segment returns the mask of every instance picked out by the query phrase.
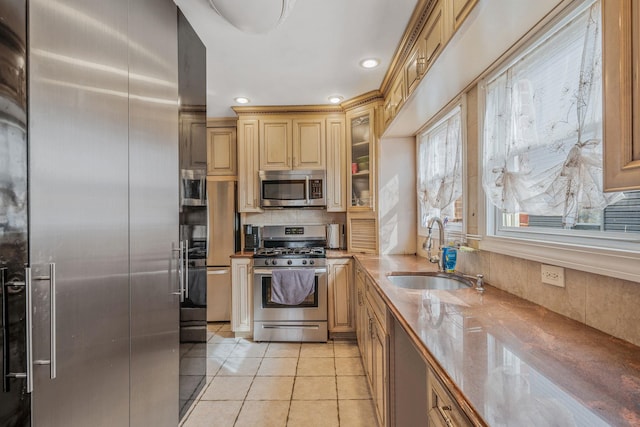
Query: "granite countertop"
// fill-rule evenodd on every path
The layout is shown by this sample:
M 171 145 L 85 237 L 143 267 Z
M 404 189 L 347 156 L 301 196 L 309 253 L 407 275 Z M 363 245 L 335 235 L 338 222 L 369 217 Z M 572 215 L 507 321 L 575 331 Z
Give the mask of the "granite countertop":
M 403 255 L 381 256 L 354 254 L 379 288 L 393 315 L 409 333 L 425 359 L 429 362 L 473 422 L 495 426 L 630 426 L 640 426 L 640 348 L 515 296 L 488 285 L 483 295 L 472 289 L 448 291 L 402 289 L 393 285 L 385 276 L 391 271 L 435 271 L 434 267 L 423 258 Z

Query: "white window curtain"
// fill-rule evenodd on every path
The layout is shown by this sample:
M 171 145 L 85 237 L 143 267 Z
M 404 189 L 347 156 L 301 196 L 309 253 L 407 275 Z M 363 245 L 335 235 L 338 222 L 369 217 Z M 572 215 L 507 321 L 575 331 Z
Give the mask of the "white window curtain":
M 581 209 L 601 209 L 621 198 L 620 194 L 604 194 L 602 190 L 602 81 L 601 62 L 602 58 L 600 4 L 599 0 L 561 25 L 560 28 L 526 52 L 511 65 L 487 82 L 484 130 L 483 187 L 491 203 L 504 212 L 512 213 L 523 212 L 534 215 L 562 215 L 564 226 L 568 228 L 574 225 Z
M 439 122 L 422 134 L 419 139 L 418 196 L 420 211 L 420 226 L 425 228 L 430 216 L 439 216 L 445 221 L 443 211 L 453 212 L 454 202 L 462 196 L 462 144 L 461 107 L 457 106 Z

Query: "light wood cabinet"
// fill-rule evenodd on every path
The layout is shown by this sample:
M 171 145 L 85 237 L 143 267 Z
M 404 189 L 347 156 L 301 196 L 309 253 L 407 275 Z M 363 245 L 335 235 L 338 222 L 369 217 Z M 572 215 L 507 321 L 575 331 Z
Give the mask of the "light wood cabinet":
M 328 308 L 329 320 L 328 325 L 330 333 L 351 333 L 355 332 L 356 322 L 355 315 L 354 286 L 352 260 L 345 258 L 340 259 L 328 259 L 328 279 L 329 301 Z
M 233 176 L 237 175 L 237 164 L 236 157 L 237 153 L 236 140 L 236 127 L 231 128 L 207 128 L 207 175 L 220 176 Z
M 260 119 L 259 154 L 259 162 L 260 170 L 276 170 L 291 169 L 292 165 L 292 121 L 288 119 Z
M 327 212 L 345 212 L 347 208 L 347 153 L 345 135 L 345 122 L 344 118 L 332 118 L 327 118 L 326 125 L 326 145 L 327 181 L 326 185 L 327 193 Z
M 348 211 L 361 211 L 374 210 L 375 202 L 375 191 L 376 149 L 377 139 L 375 130 L 375 105 L 369 105 L 349 111 L 346 115 L 347 130 L 348 162 L 351 166 L 348 183 L 350 201 Z
M 409 97 L 418 85 L 422 78 L 425 72 L 425 45 L 422 43 L 417 43 L 411 53 L 404 67 L 404 74 L 406 89 L 406 96 Z
M 603 47 L 604 99 L 604 153 L 604 191 L 624 191 L 640 189 L 640 42 L 640 4 L 633 0 L 608 0 L 602 2 L 603 12 L 603 29 L 604 43 Z
M 366 360 L 364 364 L 371 389 L 379 425 L 383 426 L 387 426 L 389 380 L 388 379 L 388 345 L 387 322 L 386 306 L 378 293 L 374 288 L 368 277 L 365 277 L 365 307 L 368 326 L 368 330 L 364 339 L 367 343 L 365 345 L 365 350 L 367 354 Z
M 284 170 L 288 169 L 309 170 L 325 169 L 325 120 L 320 118 L 298 119 L 273 118 L 275 119 L 260 119 L 260 170 Z
M 387 338 L 386 331 L 375 317 L 372 322 L 372 328 L 371 337 L 372 341 L 371 352 L 373 372 L 372 379 L 373 398 L 379 425 L 386 426 L 387 408 L 388 383 L 387 354 Z
M 452 0 L 446 3 L 451 7 L 451 17 L 453 25 L 453 31 L 456 31 L 464 21 L 476 4 L 478 0 Z
M 354 252 L 376 253 L 378 249 L 377 217 L 375 212 L 377 192 L 376 164 L 377 142 L 377 113 L 380 103 L 376 102 L 346 112 L 348 162 L 351 166 L 347 188 L 350 198 L 347 209 L 347 249 Z
M 424 53 L 424 72 L 428 72 L 427 71 L 440 53 L 444 45 L 450 37 L 451 33 L 451 26 L 446 17 L 445 4 L 444 0 L 441 0 L 436 3 L 433 10 L 430 14 L 418 41 L 419 44 L 423 44 L 422 49 Z
M 347 246 L 349 251 L 363 253 L 377 253 L 378 249 L 378 241 L 377 218 L 375 212 L 370 211 L 368 212 L 347 212 Z
M 180 112 L 180 144 L 179 148 L 180 154 L 180 165 L 181 169 L 201 169 L 203 170 L 207 168 L 207 134 L 206 112 L 204 109 L 191 108 Z
M 231 330 L 238 336 L 247 336 L 251 334 L 253 323 L 253 304 L 252 300 L 253 292 L 252 267 L 252 259 L 248 258 L 231 258 L 232 299 Z
M 357 308 L 356 307 L 357 327 L 356 334 L 364 369 L 372 395 L 379 426 L 388 426 L 389 388 L 389 341 L 387 329 L 388 318 L 386 305 L 377 291 L 361 265 L 355 260 L 354 273 Z
M 385 100 L 384 107 L 384 125 L 387 126 L 395 116 L 405 101 L 405 82 L 404 73 L 399 73 L 394 81 L 389 94 Z
M 237 129 L 238 167 L 238 212 L 261 212 L 259 201 L 259 184 L 258 180 L 259 160 L 259 133 L 258 120 L 239 120 Z
M 325 120 L 320 118 L 310 118 L 306 119 L 293 119 L 293 144 L 292 148 L 293 158 L 293 169 L 310 170 L 320 170 L 325 169 L 326 144 L 325 131 Z
M 357 305 L 356 310 L 356 332 L 357 340 L 361 356 L 363 360 L 363 366 L 367 365 L 366 361 L 368 352 L 366 346 L 367 341 L 366 336 L 369 330 L 368 319 L 366 311 L 365 300 L 366 296 L 365 291 L 365 274 L 361 266 L 355 261 L 355 269 L 354 277 L 356 292 L 356 301 Z

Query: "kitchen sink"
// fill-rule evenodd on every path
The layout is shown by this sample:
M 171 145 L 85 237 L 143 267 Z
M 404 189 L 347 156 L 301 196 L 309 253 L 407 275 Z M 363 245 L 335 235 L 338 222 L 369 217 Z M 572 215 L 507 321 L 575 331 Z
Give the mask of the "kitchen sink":
M 473 283 L 466 278 L 451 274 L 435 272 L 391 272 L 386 277 L 396 286 L 401 288 L 412 289 L 437 290 L 455 290 L 468 288 L 473 286 Z

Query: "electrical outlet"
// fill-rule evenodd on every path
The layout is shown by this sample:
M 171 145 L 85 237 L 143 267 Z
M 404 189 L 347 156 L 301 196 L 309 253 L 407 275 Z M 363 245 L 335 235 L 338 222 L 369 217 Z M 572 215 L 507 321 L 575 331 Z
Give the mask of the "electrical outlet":
M 564 268 L 556 266 L 542 264 L 541 269 L 541 279 L 543 283 L 549 284 L 554 286 L 563 287 L 565 286 L 564 272 Z

